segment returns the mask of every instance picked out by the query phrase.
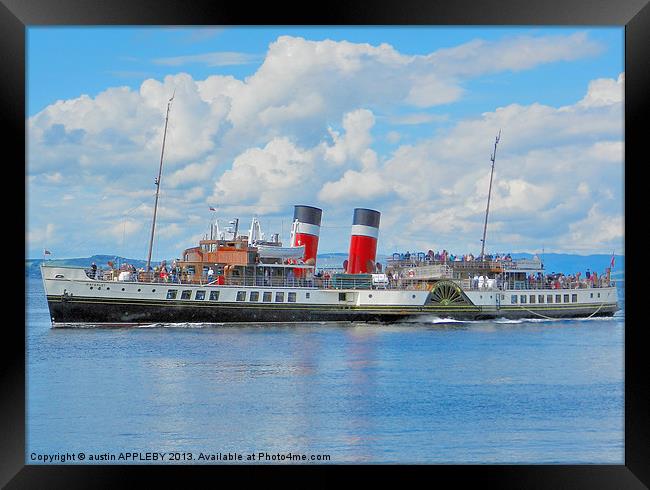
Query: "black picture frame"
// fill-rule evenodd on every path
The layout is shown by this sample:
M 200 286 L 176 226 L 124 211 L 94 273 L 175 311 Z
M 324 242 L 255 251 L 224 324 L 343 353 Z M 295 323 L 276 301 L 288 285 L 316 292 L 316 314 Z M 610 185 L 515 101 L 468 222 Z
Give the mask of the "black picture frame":
M 316 6 L 294 4 L 159 0 L 132 1 L 120 0 L 0 0 L 1 115 L 5 123 L 3 151 L 14 150 L 15 158 L 5 157 L 5 165 L 19 172 L 18 162 L 25 159 L 26 27 L 40 25 L 295 25 L 522 25 L 625 26 L 625 219 L 627 264 L 632 264 L 626 278 L 625 383 L 625 465 L 506 465 L 390 467 L 351 467 L 358 474 L 351 483 L 386 477 L 387 470 L 400 470 L 400 484 L 408 484 L 424 470 L 429 482 L 457 486 L 466 484 L 507 488 L 646 488 L 650 481 L 648 382 L 643 374 L 648 345 L 643 334 L 646 327 L 639 302 L 643 269 L 634 270 L 642 240 L 637 236 L 646 229 L 645 222 L 635 220 L 635 208 L 644 208 L 641 178 L 637 178 L 648 158 L 644 151 L 650 80 L 650 7 L 647 0 L 548 0 L 544 2 L 527 2 L 514 0 L 452 1 L 434 1 L 411 0 L 372 2 L 331 2 Z M 3 336 L 3 358 L 0 431 L 2 441 L 0 457 L 0 483 L 7 488 L 110 487 L 132 483 L 154 484 L 153 477 L 167 477 L 172 470 L 186 477 L 216 471 L 223 477 L 236 471 L 239 485 L 260 477 L 260 473 L 279 469 L 281 475 L 295 477 L 298 470 L 312 480 L 311 467 L 283 467 L 131 466 L 25 466 L 25 332 L 18 324 L 25 321 L 25 297 L 11 281 L 3 289 L 5 317 Z M 5 186 L 5 214 L 14 218 L 5 221 L 5 241 L 13 245 L 11 237 L 25 235 L 24 218 L 11 205 L 14 185 Z M 5 254 L 5 281 L 24 273 L 24 258 L 12 246 Z M 340 466 L 317 467 L 320 473 L 333 474 L 329 470 Z

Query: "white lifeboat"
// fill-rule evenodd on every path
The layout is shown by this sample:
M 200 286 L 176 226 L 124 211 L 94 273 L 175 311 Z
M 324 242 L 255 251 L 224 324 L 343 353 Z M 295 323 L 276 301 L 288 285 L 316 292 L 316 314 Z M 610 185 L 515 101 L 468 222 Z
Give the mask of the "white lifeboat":
M 304 256 L 305 246 L 303 245 L 295 247 L 285 247 L 273 245 L 268 245 L 256 244 L 260 258 L 270 258 L 293 259 L 300 259 Z

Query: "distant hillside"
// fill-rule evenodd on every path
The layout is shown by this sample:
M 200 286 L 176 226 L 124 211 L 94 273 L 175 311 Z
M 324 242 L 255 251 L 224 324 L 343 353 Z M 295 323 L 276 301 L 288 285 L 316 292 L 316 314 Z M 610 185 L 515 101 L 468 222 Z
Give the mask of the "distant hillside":
M 565 274 L 571 274 L 580 271 L 584 274 L 587 268 L 598 273 L 602 272 L 609 266 L 611 259 L 611 255 L 603 254 L 585 256 L 572 254 L 563 254 L 548 253 L 537 256 L 542 260 L 545 270 L 550 273 L 555 272 L 561 272 Z M 330 253 L 326 254 L 319 254 L 317 265 L 321 267 L 342 267 L 343 261 L 347 259 L 348 253 Z M 624 269 L 624 256 L 620 255 L 615 255 L 615 261 L 614 274 L 621 273 Z M 515 253 L 511 256 L 516 259 L 531 259 L 535 254 L 523 253 Z M 390 256 L 377 254 L 377 262 L 385 264 Z
M 560 272 L 568 274 L 580 271 L 584 272 L 588 268 L 599 273 L 604 271 L 610 265 L 611 255 L 603 254 L 583 256 L 581 255 L 548 253 L 538 256 L 542 259 L 546 272 Z M 90 257 L 82 258 L 54 259 L 48 261 L 49 263 L 67 266 L 84 266 L 89 267 L 94 261 L 99 267 L 108 268 L 107 262 L 111 261 L 117 264 L 129 263 L 138 268 L 146 267 L 146 261 L 121 257 L 112 255 L 94 255 Z M 318 255 L 317 266 L 327 268 L 341 268 L 348 255 L 347 253 L 327 253 Z M 40 265 L 43 259 L 26 259 L 25 264 L 26 277 L 40 278 Z M 615 255 L 615 262 L 614 275 L 622 274 L 625 264 L 623 255 Z M 534 254 L 522 253 L 514 253 L 512 258 L 532 258 Z M 378 262 L 385 264 L 388 256 L 379 254 L 376 258 Z
M 583 275 L 587 268 L 598 273 L 602 272 L 610 265 L 611 255 L 605 254 L 598 254 L 585 256 L 570 254 L 564 254 L 547 253 L 543 254 L 538 254 L 544 265 L 545 270 L 550 273 L 555 272 L 560 272 L 569 274 L 581 271 Z M 623 271 L 625 266 L 624 255 L 615 255 L 615 260 L 614 273 Z M 534 254 L 517 253 L 519 254 L 512 254 L 513 258 L 532 258 Z

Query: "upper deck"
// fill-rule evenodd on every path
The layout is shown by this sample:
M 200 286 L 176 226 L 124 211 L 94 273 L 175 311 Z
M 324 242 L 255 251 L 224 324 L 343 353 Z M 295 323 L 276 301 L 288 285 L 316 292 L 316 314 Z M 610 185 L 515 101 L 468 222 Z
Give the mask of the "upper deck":
M 515 282 L 504 279 L 492 279 L 477 281 L 469 278 L 463 279 L 455 279 L 449 275 L 453 269 L 443 264 L 421 267 L 418 271 L 418 275 L 397 274 L 393 275 L 375 274 L 342 275 L 329 270 L 320 270 L 316 276 L 311 274 L 306 277 L 295 277 L 292 273 L 293 269 L 313 270 L 312 266 L 298 265 L 271 265 L 259 264 L 253 268 L 248 268 L 254 273 L 235 276 L 209 276 L 205 274 L 163 275 L 152 271 L 134 273 L 127 271 L 97 269 L 96 273 L 91 268 L 55 266 L 43 264 L 41 268 L 43 279 L 55 279 L 75 281 L 89 281 L 109 283 L 137 283 L 148 284 L 212 286 L 337 289 L 381 289 L 404 290 L 429 290 L 437 281 L 444 280 L 453 282 L 466 291 L 506 291 L 564 289 L 584 289 L 614 287 L 616 282 L 603 275 L 596 283 L 583 280 L 569 280 L 565 277 L 558 280 L 551 280 L 546 276 L 539 280 L 535 279 Z M 434 279 L 423 277 L 422 271 L 441 266 L 442 275 Z M 277 271 L 285 272 L 278 276 Z

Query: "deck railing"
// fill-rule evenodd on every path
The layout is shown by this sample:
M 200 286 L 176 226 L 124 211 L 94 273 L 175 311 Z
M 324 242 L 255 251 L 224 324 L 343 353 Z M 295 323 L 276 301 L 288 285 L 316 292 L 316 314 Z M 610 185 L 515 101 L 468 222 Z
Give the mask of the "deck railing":
M 520 270 L 524 272 L 532 270 L 537 270 L 542 268 L 541 262 L 537 262 L 530 259 L 510 260 L 451 260 L 449 259 L 445 260 L 425 259 L 414 257 L 407 259 L 403 258 L 397 259 L 387 258 L 387 266 L 395 268 L 414 268 L 435 265 L 444 265 L 452 268 L 455 270 L 493 270 L 497 271 L 508 270 Z
M 118 282 L 160 283 L 165 284 L 217 286 L 216 285 L 258 287 L 306 288 L 333 289 L 385 289 L 408 290 L 426 290 L 431 288 L 430 284 L 417 278 L 407 278 L 391 279 L 386 283 L 381 284 L 373 283 L 365 276 L 358 279 L 347 276 L 345 279 L 315 276 L 310 278 L 254 276 L 231 276 L 220 280 L 215 277 L 210 278 L 200 275 L 174 275 L 170 274 L 162 277 L 154 272 L 139 272 L 130 275 L 129 279 Z M 557 289 L 582 289 L 608 287 L 616 285 L 614 280 L 607 281 L 604 276 L 595 283 L 588 281 L 562 281 L 558 282 L 538 281 L 510 281 L 506 282 L 499 280 L 488 287 L 488 283 L 478 283 L 470 279 L 452 280 L 465 290 L 474 291 L 501 291 L 524 290 Z M 116 271 L 107 271 L 97 270 L 94 276 L 92 270 L 86 268 L 86 273 L 89 278 L 94 280 L 111 282 L 119 280 Z

